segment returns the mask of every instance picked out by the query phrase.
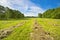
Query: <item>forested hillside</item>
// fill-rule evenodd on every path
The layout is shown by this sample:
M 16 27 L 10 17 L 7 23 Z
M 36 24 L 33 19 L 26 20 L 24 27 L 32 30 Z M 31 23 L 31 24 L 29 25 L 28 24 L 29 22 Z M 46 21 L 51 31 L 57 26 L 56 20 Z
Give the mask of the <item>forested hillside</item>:
M 50 9 L 46 11 L 42 14 L 42 17 L 41 14 L 38 14 L 39 17 L 48 18 L 53 18 L 60 19 L 60 7 L 52 9 Z
M 4 7 L 0 5 L 0 19 L 10 19 L 14 18 L 12 19 L 23 18 L 24 17 L 24 13 L 23 15 L 20 11 L 16 10 L 13 10 L 7 7 Z

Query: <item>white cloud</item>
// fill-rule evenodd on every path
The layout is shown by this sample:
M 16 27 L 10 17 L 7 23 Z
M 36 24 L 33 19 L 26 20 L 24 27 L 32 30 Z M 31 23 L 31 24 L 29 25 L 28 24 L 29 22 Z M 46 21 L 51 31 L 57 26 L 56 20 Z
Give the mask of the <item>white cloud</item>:
M 19 10 L 27 16 L 37 16 L 38 13 L 42 13 L 43 11 L 43 9 L 42 8 L 35 5 L 35 4 L 28 0 L 0 0 L 0 5 L 6 6 L 10 8 Z
M 9 4 L 11 3 L 7 0 L 0 0 L 0 5 L 5 6 L 3 7 L 8 7 L 14 9 L 10 6 L 13 4 Z
M 0 0 L 0 5 L 7 6 L 7 0 Z
M 32 16 L 30 15 L 34 16 L 38 16 L 38 13 L 42 13 L 44 11 L 42 9 L 36 6 L 31 6 L 31 8 L 30 6 L 26 12 L 26 17 L 27 15 L 30 16 L 28 15 Z

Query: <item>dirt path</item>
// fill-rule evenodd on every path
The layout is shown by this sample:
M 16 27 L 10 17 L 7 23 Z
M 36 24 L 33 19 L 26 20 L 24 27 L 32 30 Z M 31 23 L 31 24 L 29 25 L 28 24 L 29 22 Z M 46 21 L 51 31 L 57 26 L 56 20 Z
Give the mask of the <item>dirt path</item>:
M 0 30 L 0 40 L 4 40 L 2 39 L 5 38 L 13 32 L 13 29 L 21 26 L 25 24 L 27 22 L 25 21 L 23 22 L 22 22 L 14 26 L 10 26 L 12 27 L 6 29 Z
M 30 35 L 31 39 L 29 40 L 54 40 L 53 37 L 50 36 L 50 33 L 49 33 L 45 31 L 44 30 L 42 26 L 38 24 L 37 20 L 35 20 L 33 26 L 33 30 L 31 34 L 30 32 Z

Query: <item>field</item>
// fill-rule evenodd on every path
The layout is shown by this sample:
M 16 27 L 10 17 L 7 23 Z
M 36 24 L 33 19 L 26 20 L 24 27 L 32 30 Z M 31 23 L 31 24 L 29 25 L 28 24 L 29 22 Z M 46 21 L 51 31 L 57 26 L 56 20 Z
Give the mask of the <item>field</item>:
M 21 20 L 17 19 L 17 20 L 15 20 L 13 19 L 13 20 L 0 20 L 0 40 L 41 40 L 42 39 L 42 40 L 50 40 L 51 39 L 51 40 L 60 40 L 60 19 L 49 19 L 48 18 L 46 19 L 46 18 L 26 18 L 26 19 L 20 19 Z M 1 32 L 3 30 L 3 32 Z M 9 30 L 8 32 L 7 30 Z M 4 36 L 4 35 L 6 35 Z M 5 31 L 6 31 L 6 32 Z M 6 32 L 7 32 L 7 33 Z M 36 35 L 37 34 L 37 35 Z M 43 37 L 42 37 L 43 36 Z M 46 37 L 46 38 L 45 38 Z

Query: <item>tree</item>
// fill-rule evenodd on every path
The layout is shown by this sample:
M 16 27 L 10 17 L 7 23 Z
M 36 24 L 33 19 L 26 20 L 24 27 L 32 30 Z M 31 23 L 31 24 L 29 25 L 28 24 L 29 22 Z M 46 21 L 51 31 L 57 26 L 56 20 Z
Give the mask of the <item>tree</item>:
M 20 12 L 21 11 L 15 10 L 13 10 L 7 7 L 0 6 L 0 19 L 17 19 L 25 17 L 23 16 L 25 15 Z
M 5 17 L 5 8 L 4 7 L 0 5 L 0 19 L 4 19 Z
M 53 18 L 60 19 L 60 7 L 52 9 L 50 9 L 44 12 L 42 15 L 43 18 Z
M 42 14 L 40 13 L 39 12 L 38 17 L 42 18 Z

